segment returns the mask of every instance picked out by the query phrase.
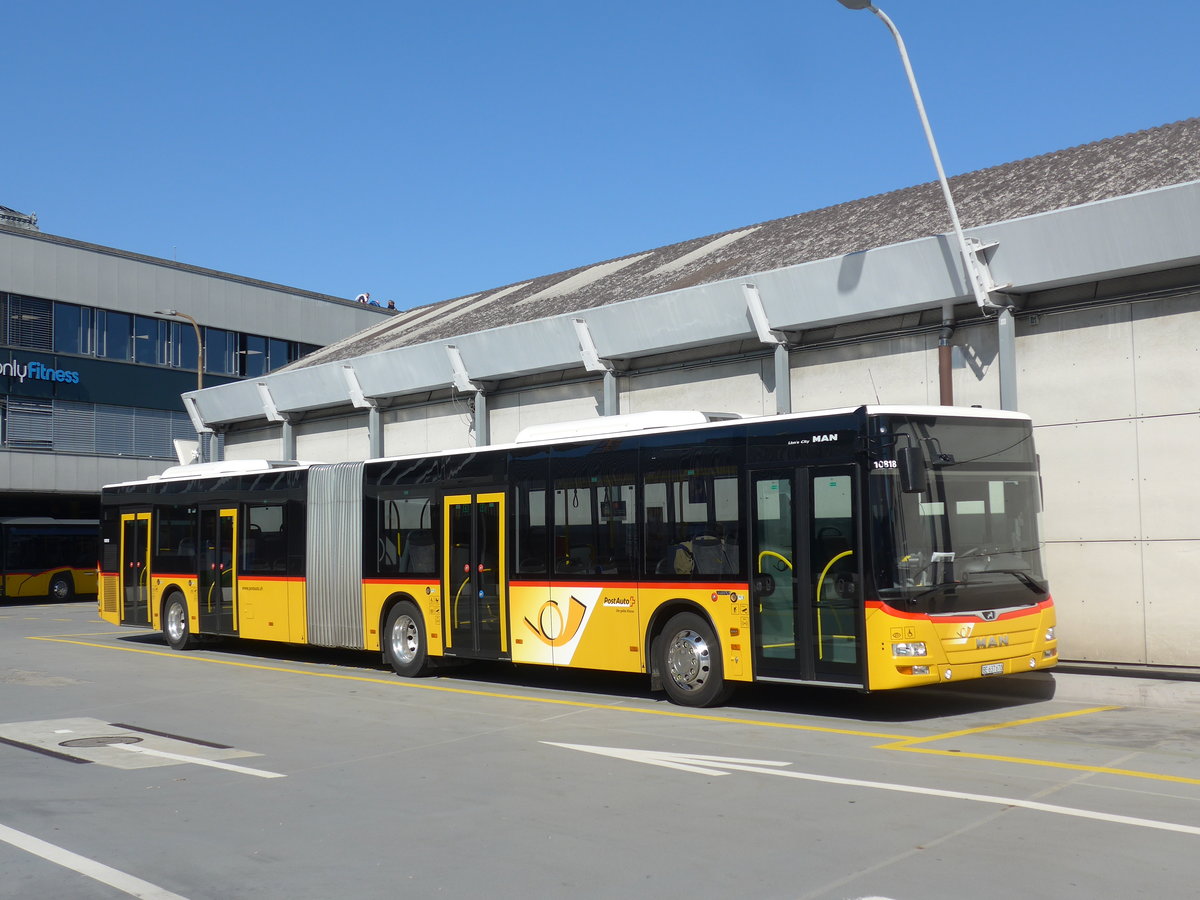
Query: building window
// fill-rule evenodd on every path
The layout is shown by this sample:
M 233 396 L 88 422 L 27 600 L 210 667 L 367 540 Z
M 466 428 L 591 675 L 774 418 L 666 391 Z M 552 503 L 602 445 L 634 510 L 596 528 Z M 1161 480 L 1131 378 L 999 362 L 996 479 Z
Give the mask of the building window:
M 170 322 L 170 365 L 175 368 L 185 369 L 194 371 L 197 367 L 198 355 L 197 339 L 194 327 L 189 322 Z
M 132 315 L 106 310 L 97 310 L 97 330 L 98 338 L 97 355 L 106 359 L 127 360 L 131 359 L 132 343 Z
M 135 316 L 133 322 L 133 358 L 136 363 L 148 365 L 163 365 L 167 364 L 168 323 L 164 320 L 143 316 Z
M 259 377 L 267 372 L 267 340 L 263 337 L 251 335 L 240 335 L 238 341 L 239 376 L 248 377 Z
M 292 359 L 289 349 L 289 342 L 281 339 L 273 338 L 267 339 L 268 354 L 267 357 L 267 371 L 273 371 L 287 365 Z
M 19 450 L 53 450 L 53 401 L 21 400 L 10 397 L 7 404 L 6 446 L 10 449 Z
M 229 375 L 237 375 L 237 368 L 235 364 L 237 357 L 237 337 L 236 333 L 217 328 L 206 327 L 204 331 L 205 370 L 216 374 Z
M 53 349 L 57 352 L 84 355 L 91 355 L 93 348 L 94 309 L 65 303 L 54 303 L 53 320 Z
M 52 350 L 52 301 L 10 294 L 8 306 L 7 327 L 7 340 L 9 344 L 29 349 Z

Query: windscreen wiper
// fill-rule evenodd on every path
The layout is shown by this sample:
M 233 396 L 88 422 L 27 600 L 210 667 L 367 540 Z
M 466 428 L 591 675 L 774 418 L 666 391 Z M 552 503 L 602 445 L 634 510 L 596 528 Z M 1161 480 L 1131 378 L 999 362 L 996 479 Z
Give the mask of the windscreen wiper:
M 913 605 L 920 600 L 934 593 L 956 587 L 964 583 L 960 581 L 948 581 L 939 583 L 925 589 L 920 592 L 909 597 L 908 602 Z
M 1048 590 L 1046 586 L 1039 582 L 1023 570 L 1006 568 L 1004 569 L 989 569 L 974 571 L 969 571 L 966 573 L 968 577 L 972 575 L 983 575 L 995 573 L 1012 575 L 1033 592 L 1039 594 L 1047 594 Z

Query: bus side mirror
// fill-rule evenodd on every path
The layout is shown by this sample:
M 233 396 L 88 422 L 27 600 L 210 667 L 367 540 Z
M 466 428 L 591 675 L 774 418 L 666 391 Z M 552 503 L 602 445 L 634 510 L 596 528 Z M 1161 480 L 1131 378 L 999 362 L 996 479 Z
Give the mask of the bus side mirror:
M 920 448 L 912 445 L 896 449 L 896 457 L 902 491 L 906 493 L 921 493 L 927 491 L 927 478 L 926 461 Z

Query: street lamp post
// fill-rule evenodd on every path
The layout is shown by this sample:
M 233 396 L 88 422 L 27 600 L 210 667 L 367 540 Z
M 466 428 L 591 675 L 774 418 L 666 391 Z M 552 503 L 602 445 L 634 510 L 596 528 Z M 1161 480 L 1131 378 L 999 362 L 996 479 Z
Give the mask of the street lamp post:
M 197 359 L 196 370 L 197 384 L 196 388 L 198 392 L 203 389 L 204 346 L 200 326 L 197 320 L 191 315 L 172 309 L 154 311 L 158 315 L 181 318 L 190 321 L 195 333 L 197 342 Z M 198 433 L 199 457 L 201 462 L 204 458 L 204 438 L 202 433 Z
M 203 343 L 199 324 L 195 318 L 185 313 L 172 309 L 166 310 L 157 310 L 154 314 L 186 319 L 192 324 L 197 340 L 197 390 L 203 390 Z
M 968 244 L 965 238 L 928 118 L 902 36 L 890 18 L 868 0 L 837 0 L 846 8 L 854 10 L 867 9 L 884 23 L 896 41 L 927 141 L 950 218 L 964 269 L 965 277 L 980 308 L 984 312 L 1000 310 L 1007 313 L 1008 307 L 993 301 L 989 291 L 990 276 L 986 278 L 980 270 L 978 258 Z M 942 325 L 939 341 L 939 366 L 940 400 L 943 405 L 953 405 L 950 338 L 954 330 L 953 303 L 947 299 L 942 308 Z

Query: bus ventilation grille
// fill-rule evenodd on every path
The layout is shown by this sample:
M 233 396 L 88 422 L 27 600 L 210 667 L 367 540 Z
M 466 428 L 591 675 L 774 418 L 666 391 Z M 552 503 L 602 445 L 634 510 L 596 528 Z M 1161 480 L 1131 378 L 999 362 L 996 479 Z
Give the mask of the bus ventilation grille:
M 116 613 L 119 607 L 118 598 L 118 578 L 104 578 L 102 581 L 102 611 L 106 613 Z

